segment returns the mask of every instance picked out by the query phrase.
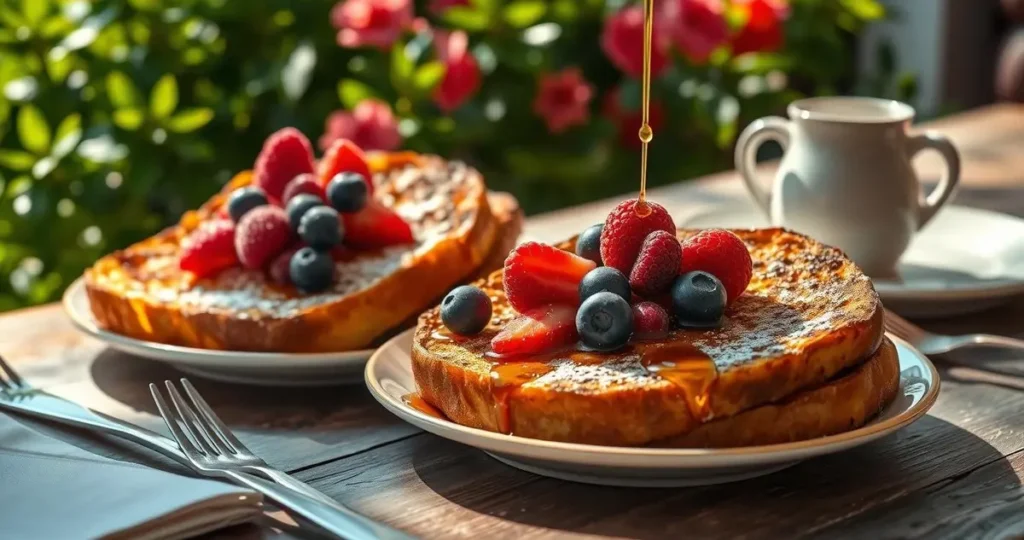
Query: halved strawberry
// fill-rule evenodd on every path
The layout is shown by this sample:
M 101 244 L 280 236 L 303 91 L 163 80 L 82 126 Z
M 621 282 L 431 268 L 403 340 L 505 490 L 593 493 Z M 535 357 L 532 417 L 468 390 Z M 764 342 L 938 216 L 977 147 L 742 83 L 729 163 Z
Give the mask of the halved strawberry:
M 536 354 L 572 344 L 577 338 L 575 319 L 576 311 L 575 307 L 564 305 L 548 305 L 527 311 L 506 325 L 503 330 L 492 339 L 491 346 L 494 352 L 501 355 L 513 355 Z
M 371 172 L 363 151 L 351 141 L 344 139 L 338 139 L 327 150 L 317 166 L 317 180 L 324 189 L 334 176 L 342 172 L 353 172 L 362 175 L 368 186 L 368 194 L 372 197 L 374 190 Z
M 504 287 L 508 300 L 517 311 L 524 313 L 530 309 L 554 303 L 570 305 L 576 307 L 579 303 L 579 285 L 584 276 L 596 267 L 596 263 L 552 246 L 535 242 L 527 242 L 520 245 L 511 252 L 504 262 Z
M 411 228 L 402 217 L 378 201 L 370 199 L 367 204 L 361 211 L 351 214 L 341 214 L 345 230 L 345 244 L 351 247 L 359 249 L 367 249 L 384 247 L 394 245 L 409 244 L 415 241 Z
M 178 263 L 182 270 L 192 272 L 198 277 L 202 277 L 214 274 L 222 270 L 239 264 L 234 244 L 235 232 L 235 224 L 229 219 L 218 219 L 203 223 L 186 237 L 182 242 Z

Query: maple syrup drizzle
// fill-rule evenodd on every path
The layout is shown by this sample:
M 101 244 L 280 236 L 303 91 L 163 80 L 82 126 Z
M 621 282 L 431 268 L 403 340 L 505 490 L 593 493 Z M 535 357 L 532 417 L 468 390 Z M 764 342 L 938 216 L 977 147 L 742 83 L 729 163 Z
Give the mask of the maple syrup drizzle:
M 415 392 L 402 396 L 402 401 L 408 406 L 426 415 L 441 419 L 447 419 L 440 411 L 426 401 L 422 397 L 418 392 Z
M 646 203 L 646 191 L 648 160 L 648 146 L 652 139 L 654 134 L 649 122 L 652 35 L 653 29 L 653 0 L 643 0 L 644 28 L 642 90 L 642 124 L 639 130 L 638 135 L 642 144 L 641 153 L 641 164 L 640 187 L 638 201 L 634 208 L 637 214 L 642 217 L 651 213 L 650 207 Z

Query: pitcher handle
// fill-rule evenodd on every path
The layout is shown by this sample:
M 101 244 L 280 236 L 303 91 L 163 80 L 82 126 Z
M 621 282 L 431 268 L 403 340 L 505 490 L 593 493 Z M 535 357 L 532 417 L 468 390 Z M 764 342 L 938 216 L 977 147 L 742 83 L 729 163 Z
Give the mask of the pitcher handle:
M 935 132 L 928 131 L 922 134 L 908 138 L 907 157 L 911 159 L 919 152 L 926 149 L 934 149 L 941 155 L 946 165 L 946 171 L 942 176 L 937 187 L 928 195 L 919 195 L 918 230 L 930 221 L 941 207 L 946 203 L 955 192 L 960 178 L 960 159 L 958 151 L 948 138 Z
M 760 145 L 769 140 L 774 140 L 780 143 L 784 151 L 788 150 L 790 142 L 790 123 L 786 118 L 771 116 L 756 120 L 746 127 L 740 135 L 737 141 L 734 157 L 735 166 L 741 175 L 747 188 L 754 200 L 766 215 L 770 216 L 771 187 L 765 187 L 758 179 L 756 175 L 756 152 Z

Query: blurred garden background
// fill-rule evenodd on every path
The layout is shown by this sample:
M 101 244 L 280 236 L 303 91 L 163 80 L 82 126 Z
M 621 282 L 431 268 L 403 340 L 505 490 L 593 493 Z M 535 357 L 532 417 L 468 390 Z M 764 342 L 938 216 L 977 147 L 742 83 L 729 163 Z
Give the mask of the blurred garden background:
M 98 256 L 154 233 L 206 199 L 237 171 L 250 167 L 266 136 L 284 126 L 296 126 L 319 147 L 340 136 L 370 149 L 406 148 L 470 161 L 483 171 L 491 188 L 512 191 L 531 214 L 637 189 L 642 20 L 640 2 L 605 0 L 125 0 L 0 0 L 0 310 L 54 300 Z M 895 15 L 873 0 L 656 0 L 651 181 L 659 185 L 731 167 L 731 144 L 744 124 L 762 115 L 782 113 L 787 102 L 805 95 L 852 93 L 914 100 L 915 78 L 896 72 L 893 47 L 883 44 L 871 51 L 875 72 L 855 78 L 858 34 L 865 25 Z

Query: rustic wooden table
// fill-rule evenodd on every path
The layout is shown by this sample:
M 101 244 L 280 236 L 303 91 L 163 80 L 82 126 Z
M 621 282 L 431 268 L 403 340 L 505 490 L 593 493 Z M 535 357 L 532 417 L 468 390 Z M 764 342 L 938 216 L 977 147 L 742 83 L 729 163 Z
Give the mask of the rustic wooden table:
M 653 538 L 685 537 L 987 537 L 1024 537 L 1024 359 L 1007 354 L 971 352 L 938 359 L 943 379 L 940 398 L 927 417 L 892 436 L 847 452 L 809 461 L 772 476 L 716 487 L 671 490 L 607 488 L 564 482 L 524 473 L 493 460 L 480 451 L 421 432 L 387 413 L 359 386 L 316 389 L 263 389 L 194 380 L 200 391 L 249 446 L 275 466 L 291 472 L 358 511 L 426 538 L 528 538 L 580 535 Z M 31 383 L 104 412 L 162 431 L 146 384 L 182 375 L 161 364 L 115 352 L 75 331 L 57 304 L 0 315 L 0 350 Z M 1024 106 L 1000 105 L 955 116 L 930 125 L 952 137 L 964 155 L 963 188 L 956 202 L 1024 216 Z M 656 190 L 652 196 L 677 216 L 742 195 L 739 181 L 729 172 Z M 525 236 L 552 242 L 600 220 L 616 201 L 604 201 L 529 219 Z M 994 311 L 972 317 L 926 322 L 925 327 L 952 332 L 984 330 L 1008 334 L 1024 334 L 1023 298 Z M 65 437 L 96 450 L 146 462 L 154 459 L 88 436 L 64 433 Z M 232 538 L 273 538 L 297 535 L 267 526 L 238 527 Z M 938 162 L 924 156 L 919 164 L 926 179 L 937 176 Z

